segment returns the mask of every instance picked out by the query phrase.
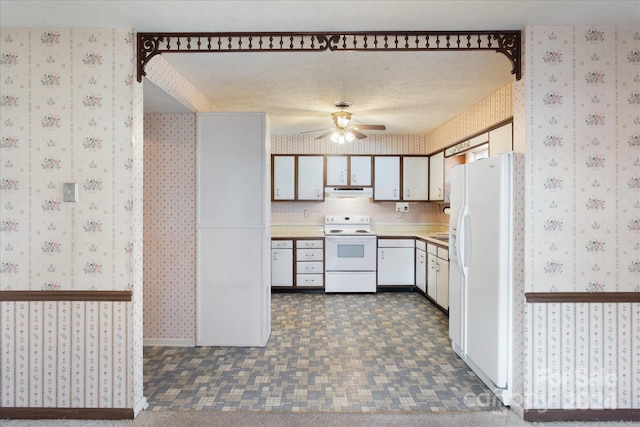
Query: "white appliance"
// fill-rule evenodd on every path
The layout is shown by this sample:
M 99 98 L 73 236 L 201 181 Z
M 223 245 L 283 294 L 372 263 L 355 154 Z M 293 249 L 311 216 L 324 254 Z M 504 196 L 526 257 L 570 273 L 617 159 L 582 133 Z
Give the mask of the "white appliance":
M 454 166 L 451 171 L 451 198 L 449 268 L 449 334 L 454 350 L 497 396 L 506 405 L 510 405 L 512 389 L 512 354 L 513 328 L 512 305 L 514 278 L 514 234 L 513 230 L 515 197 L 520 197 L 514 193 L 514 173 L 522 174 L 521 167 L 514 167 L 519 154 L 509 152 L 467 164 Z
M 373 196 L 373 189 L 370 187 L 325 187 L 325 196 L 342 197 L 353 198 L 357 197 L 372 198 Z
M 325 219 L 325 292 L 329 293 L 346 292 L 376 292 L 376 246 L 377 237 L 370 227 L 370 217 L 365 215 L 327 215 Z

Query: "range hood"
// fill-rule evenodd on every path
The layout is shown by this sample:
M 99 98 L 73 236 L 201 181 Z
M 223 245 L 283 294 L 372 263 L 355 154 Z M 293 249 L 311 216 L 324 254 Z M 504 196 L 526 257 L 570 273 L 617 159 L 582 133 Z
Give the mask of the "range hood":
M 373 198 L 373 191 L 371 187 L 325 187 L 325 195 L 331 197 L 360 197 Z

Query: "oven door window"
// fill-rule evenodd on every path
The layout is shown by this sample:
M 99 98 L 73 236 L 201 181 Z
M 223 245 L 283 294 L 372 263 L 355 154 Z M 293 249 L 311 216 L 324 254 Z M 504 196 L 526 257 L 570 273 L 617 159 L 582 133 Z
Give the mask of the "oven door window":
M 364 244 L 337 244 L 337 258 L 364 258 L 365 254 L 365 248 Z

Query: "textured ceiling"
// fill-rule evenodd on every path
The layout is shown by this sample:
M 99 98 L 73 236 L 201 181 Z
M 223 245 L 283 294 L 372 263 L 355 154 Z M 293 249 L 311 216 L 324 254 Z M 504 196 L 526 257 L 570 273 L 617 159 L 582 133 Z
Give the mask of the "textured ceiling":
M 266 111 L 271 118 L 273 133 L 290 133 L 332 127 L 330 113 L 334 111 L 333 102 L 352 101 L 353 120 L 358 123 L 387 125 L 387 132 L 401 134 L 426 133 L 513 80 L 510 63 L 505 56 L 491 52 L 345 52 L 275 53 L 165 54 L 164 58 L 206 95 L 220 111 Z M 137 31 L 154 32 L 187 31 L 320 31 L 443 30 L 517 30 L 529 25 L 640 25 L 640 1 L 630 1 L 294 1 L 28 1 L 0 0 L 0 27 L 43 27 L 132 28 Z M 185 108 L 149 82 L 145 80 L 145 112 L 185 112 Z

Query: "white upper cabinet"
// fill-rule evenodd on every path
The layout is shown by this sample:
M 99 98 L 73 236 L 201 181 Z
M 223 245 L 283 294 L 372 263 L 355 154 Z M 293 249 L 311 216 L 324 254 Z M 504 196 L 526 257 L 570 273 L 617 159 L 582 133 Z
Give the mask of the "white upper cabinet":
M 372 164 L 371 160 L 371 156 L 350 156 L 350 184 L 353 186 L 362 186 L 364 187 L 371 186 L 372 182 L 371 181 L 372 176 L 371 169 Z
M 367 187 L 371 186 L 371 156 L 327 156 L 326 159 L 327 168 L 326 185 L 331 187 L 337 186 Z
M 344 186 L 348 185 L 348 156 L 326 156 L 327 171 L 326 182 L 327 186 Z
M 441 151 L 429 157 L 429 200 L 434 201 L 440 201 L 444 200 L 444 151 Z
M 298 195 L 297 200 L 324 200 L 324 156 L 298 156 Z
M 272 200 L 295 200 L 295 156 L 273 156 L 273 177 Z
M 374 156 L 374 200 L 400 200 L 400 156 Z
M 502 152 L 513 151 L 512 122 L 502 126 L 489 132 L 489 154 L 491 157 L 498 156 Z
M 429 183 L 429 158 L 424 156 L 410 157 L 403 157 L 403 170 L 402 174 L 403 178 L 402 182 L 403 186 L 403 200 L 412 201 L 425 201 L 429 199 L 428 195 Z

